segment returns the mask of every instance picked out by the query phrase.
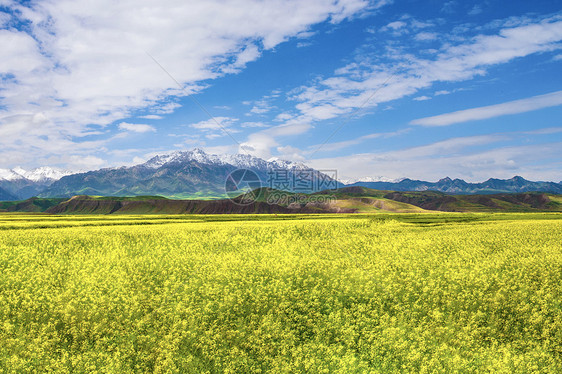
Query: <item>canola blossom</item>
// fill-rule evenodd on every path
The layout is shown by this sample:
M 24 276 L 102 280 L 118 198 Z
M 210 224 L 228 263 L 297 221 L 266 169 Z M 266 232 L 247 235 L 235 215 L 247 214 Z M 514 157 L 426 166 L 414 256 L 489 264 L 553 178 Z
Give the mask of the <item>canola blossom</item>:
M 409 373 L 498 372 L 503 373 L 562 372 L 562 214 L 380 214 L 376 215 L 208 216 L 78 216 L 0 215 L 0 373 L 45 372 L 78 373 L 368 373 L 404 372 Z

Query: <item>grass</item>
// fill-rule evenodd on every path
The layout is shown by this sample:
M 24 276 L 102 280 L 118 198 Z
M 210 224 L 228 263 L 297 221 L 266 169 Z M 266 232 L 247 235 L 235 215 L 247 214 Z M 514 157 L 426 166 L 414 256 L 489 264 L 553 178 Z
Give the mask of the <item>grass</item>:
M 255 373 L 500 372 L 510 373 L 561 372 L 562 366 L 562 213 L 461 214 L 457 213 L 381 213 L 346 215 L 174 215 L 84 216 L 0 215 L 0 372 L 153 372 L 210 373 L 233 372 Z

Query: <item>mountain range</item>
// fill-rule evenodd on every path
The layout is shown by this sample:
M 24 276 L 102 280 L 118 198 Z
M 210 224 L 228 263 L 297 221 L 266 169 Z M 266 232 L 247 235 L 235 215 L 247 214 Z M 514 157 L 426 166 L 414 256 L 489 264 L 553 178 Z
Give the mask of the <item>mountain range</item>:
M 55 168 L 47 167 L 42 167 L 27 171 L 19 167 L 12 169 L 0 169 L 0 200 L 23 200 L 37 195 L 43 191 L 56 181 L 67 175 L 73 174 L 72 172 Z
M 266 160 L 245 154 L 227 155 L 218 155 L 208 154 L 198 148 L 190 151 L 179 151 L 153 157 L 145 163 L 129 167 L 109 168 L 65 176 L 53 183 L 38 195 L 42 197 L 68 197 L 76 195 L 113 196 L 130 196 L 153 195 L 163 196 L 177 199 L 188 198 L 214 198 L 225 197 L 225 183 L 229 174 L 238 169 L 248 169 L 253 171 L 259 180 L 257 188 L 266 183 L 271 176 L 272 171 L 283 171 L 287 180 L 294 180 L 299 171 L 303 172 L 310 170 L 305 164 L 275 159 Z
M 557 193 L 562 193 L 562 183 L 548 182 L 535 182 L 527 180 L 520 176 L 516 176 L 510 179 L 501 179 L 491 178 L 486 181 L 479 183 L 470 183 L 460 179 L 452 179 L 447 177 L 435 182 L 429 182 L 418 180 L 414 180 L 406 178 L 396 182 L 376 181 L 358 181 L 348 186 L 358 186 L 381 190 L 404 191 L 437 191 L 452 194 L 485 194 L 519 192 L 530 192 L 535 191 Z
M 106 168 L 93 171 L 76 173 L 49 167 L 43 167 L 29 171 L 18 168 L 10 169 L 0 169 L 0 200 L 24 200 L 34 196 L 46 198 L 66 198 L 78 195 L 107 196 L 162 196 L 174 199 L 204 199 L 225 197 L 225 182 L 230 173 L 238 169 L 251 169 L 261 182 L 261 186 L 290 190 L 298 185 L 304 185 L 311 181 L 310 171 L 314 172 L 314 176 L 331 182 L 330 187 L 358 186 L 387 191 L 438 191 L 450 194 L 471 194 L 518 193 L 536 191 L 555 193 L 562 193 L 562 183 L 529 181 L 519 176 L 504 180 L 492 178 L 482 183 L 470 183 L 460 179 L 445 178 L 435 182 L 406 179 L 395 181 L 379 178 L 365 178 L 359 181 L 350 181 L 346 184 L 336 181 L 326 174 L 311 169 L 302 163 L 287 161 L 274 158 L 267 160 L 245 154 L 227 155 L 216 155 L 206 153 L 199 148 L 188 151 L 177 151 L 153 157 L 144 163 L 128 167 Z M 270 186 L 272 170 L 293 183 L 282 186 Z

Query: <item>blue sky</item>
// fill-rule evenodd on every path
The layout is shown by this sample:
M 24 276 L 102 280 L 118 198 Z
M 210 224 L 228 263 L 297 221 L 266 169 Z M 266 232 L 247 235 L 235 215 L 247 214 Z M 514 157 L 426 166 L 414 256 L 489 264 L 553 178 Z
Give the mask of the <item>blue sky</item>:
M 212 153 L 248 153 L 264 158 L 277 157 L 303 162 L 316 168 L 337 169 L 341 178 L 379 177 L 436 180 L 446 176 L 474 181 L 518 175 L 535 180 L 562 181 L 562 7 L 557 1 L 485 1 L 297 0 L 171 1 L 164 6 L 148 1 L 106 1 L 88 2 L 64 0 L 20 2 L 0 0 L 0 77 L 0 168 L 50 166 L 79 170 L 139 163 L 155 154 L 198 147 Z

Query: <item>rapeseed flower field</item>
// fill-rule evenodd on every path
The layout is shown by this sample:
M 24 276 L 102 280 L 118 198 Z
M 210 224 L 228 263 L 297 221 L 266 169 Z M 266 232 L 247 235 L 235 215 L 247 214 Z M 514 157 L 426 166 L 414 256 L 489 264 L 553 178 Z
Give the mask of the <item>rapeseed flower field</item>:
M 496 372 L 503 373 L 562 372 L 562 214 L 434 214 L 246 216 L 80 216 L 0 215 L 0 372 L 121 373 L 137 372 L 170 373 L 465 373 Z

